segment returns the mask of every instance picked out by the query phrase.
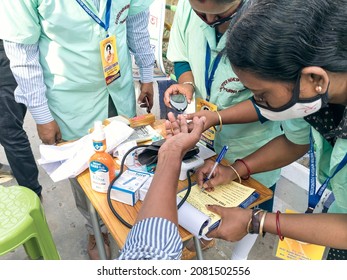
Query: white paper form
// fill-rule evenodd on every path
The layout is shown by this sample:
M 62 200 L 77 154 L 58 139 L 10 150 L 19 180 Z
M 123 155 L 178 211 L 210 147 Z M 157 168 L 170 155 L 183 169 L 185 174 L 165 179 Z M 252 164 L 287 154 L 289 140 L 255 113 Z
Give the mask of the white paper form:
M 205 234 L 217 225 L 221 217 L 217 214 L 206 209 L 206 205 L 217 205 L 225 207 L 237 207 L 254 193 L 254 189 L 235 182 L 232 182 L 228 184 L 217 186 L 214 191 L 209 192 L 205 191 L 201 191 L 199 186 L 195 184 L 191 188 L 190 193 L 186 201 L 178 211 L 179 213 L 179 224 L 194 235 L 200 238 L 205 236 Z M 183 198 L 187 190 L 183 190 L 178 194 L 178 198 Z M 186 207 L 181 210 L 185 205 Z
M 39 145 L 41 157 L 38 161 L 38 164 L 43 167 L 52 180 L 56 182 L 69 178 L 75 177 L 88 168 L 88 163 L 90 158 L 94 153 L 92 142 L 92 134 L 89 134 L 76 141 L 59 146 L 47 145 Z M 122 122 L 118 121 L 113 121 L 104 128 L 107 147 L 106 152 L 111 153 L 118 145 L 127 140 L 134 130 Z

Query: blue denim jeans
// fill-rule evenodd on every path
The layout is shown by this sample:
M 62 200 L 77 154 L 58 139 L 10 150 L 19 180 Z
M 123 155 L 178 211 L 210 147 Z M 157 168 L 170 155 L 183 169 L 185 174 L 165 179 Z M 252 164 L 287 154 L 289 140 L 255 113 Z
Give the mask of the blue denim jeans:
M 9 66 L 9 61 L 5 53 L 2 40 L 0 40 L 0 143 L 3 147 L 9 164 L 12 170 L 14 176 L 18 184 L 29 188 L 39 195 L 41 194 L 42 188 L 38 181 L 38 170 L 27 135 L 23 128 L 23 124 L 26 111 L 26 106 L 23 104 L 17 103 L 14 98 L 14 91 L 17 85 Z

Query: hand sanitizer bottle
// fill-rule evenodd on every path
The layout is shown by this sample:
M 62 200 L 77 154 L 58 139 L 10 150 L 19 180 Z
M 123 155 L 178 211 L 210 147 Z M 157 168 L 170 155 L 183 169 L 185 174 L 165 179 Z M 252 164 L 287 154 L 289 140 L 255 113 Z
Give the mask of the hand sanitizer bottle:
M 94 126 L 94 130 L 92 134 L 93 146 L 95 151 L 94 155 L 90 158 L 89 162 L 89 166 L 91 181 L 92 189 L 99 192 L 107 193 L 110 182 L 114 179 L 115 175 L 115 164 L 113 159 L 111 155 L 106 152 L 106 139 L 102 123 L 101 121 L 95 121 Z

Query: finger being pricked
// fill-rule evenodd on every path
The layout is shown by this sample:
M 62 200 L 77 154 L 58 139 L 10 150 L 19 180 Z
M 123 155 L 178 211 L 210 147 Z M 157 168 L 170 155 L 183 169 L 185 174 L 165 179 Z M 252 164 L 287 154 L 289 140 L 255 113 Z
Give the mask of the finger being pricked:
M 178 124 L 179 122 L 179 127 L 181 132 L 186 133 L 188 132 L 188 126 L 186 118 L 185 119 L 184 115 L 181 114 L 177 116 Z
M 167 138 L 177 134 L 181 132 L 188 132 L 188 129 L 187 124 L 185 118 L 180 115 L 176 118 L 174 114 L 171 112 L 169 112 L 168 115 L 168 119 L 165 123 L 166 135 Z
M 169 112 L 168 114 L 168 118 L 165 122 L 166 138 L 172 137 L 179 127 L 178 121 L 177 120 L 172 112 Z

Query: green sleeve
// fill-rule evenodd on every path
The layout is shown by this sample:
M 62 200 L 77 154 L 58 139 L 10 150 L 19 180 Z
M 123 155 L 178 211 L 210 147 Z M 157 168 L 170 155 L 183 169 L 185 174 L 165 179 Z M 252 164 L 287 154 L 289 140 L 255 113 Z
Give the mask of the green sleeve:
M 283 121 L 281 124 L 284 132 L 287 139 L 296 144 L 301 145 L 309 144 L 310 124 L 308 124 L 305 120 L 300 118 L 301 119 L 295 119 Z
M 170 37 L 167 54 L 168 59 L 172 62 L 177 62 L 184 61 L 189 62 L 187 50 L 187 46 L 186 33 L 185 31 L 188 24 L 188 18 L 191 11 L 190 5 L 188 1 L 182 1 L 182 0 L 178 2 L 173 22 L 170 32 Z
M 186 72 L 191 71 L 191 70 L 190 66 L 188 62 L 183 61 L 181 62 L 174 62 L 174 71 L 177 81 L 181 75 Z
M 149 8 L 150 5 L 152 4 L 153 0 L 135 0 L 130 2 L 130 5 L 128 14 L 129 16 L 137 14 Z
M 7 0 L 1 0 L 0 9 L 1 26 L 0 29 L 0 38 L 4 40 L 11 41 L 17 43 L 28 44 L 32 44 L 36 43 L 39 39 L 41 32 L 41 28 L 39 18 L 38 5 L 37 0 L 23 0 L 19 1 Z

